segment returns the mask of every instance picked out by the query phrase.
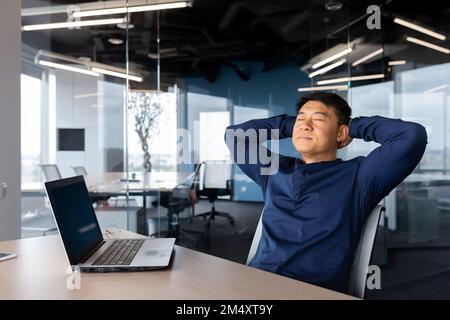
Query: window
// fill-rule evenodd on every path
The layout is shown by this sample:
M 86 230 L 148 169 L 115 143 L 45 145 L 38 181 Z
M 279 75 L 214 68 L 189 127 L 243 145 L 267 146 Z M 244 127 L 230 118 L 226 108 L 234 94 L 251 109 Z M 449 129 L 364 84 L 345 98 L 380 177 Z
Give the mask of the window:
M 230 160 L 230 153 L 223 139 L 225 131 L 230 122 L 230 113 L 226 111 L 221 112 L 200 112 L 199 117 L 200 161 L 217 161 Z
M 41 127 L 40 123 L 41 111 L 41 80 L 24 74 L 21 74 L 21 151 L 22 157 L 21 161 L 22 183 L 41 181 L 41 175 L 39 167 L 37 166 L 40 162 L 41 144 Z
M 177 114 L 176 110 L 177 104 L 177 100 L 176 93 L 171 92 L 167 93 L 158 93 L 130 92 L 130 100 L 128 116 L 128 138 L 129 168 L 130 172 L 143 170 L 144 152 L 142 148 L 141 138 L 138 133 L 137 116 L 147 114 L 148 117 L 141 118 L 149 127 L 149 135 L 146 140 L 148 144 L 148 150 L 152 167 L 152 171 L 176 171 L 176 155 L 177 147 L 176 143 L 177 125 Z

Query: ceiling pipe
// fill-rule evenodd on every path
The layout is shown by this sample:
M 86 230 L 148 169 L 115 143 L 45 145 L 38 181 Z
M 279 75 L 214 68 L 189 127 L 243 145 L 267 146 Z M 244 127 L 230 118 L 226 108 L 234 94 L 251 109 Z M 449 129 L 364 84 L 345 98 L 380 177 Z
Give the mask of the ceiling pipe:
M 244 81 L 248 81 L 250 78 L 248 74 L 246 73 L 235 64 L 231 62 L 227 61 L 223 61 L 223 64 L 228 67 L 232 70 L 238 75 L 240 79 Z

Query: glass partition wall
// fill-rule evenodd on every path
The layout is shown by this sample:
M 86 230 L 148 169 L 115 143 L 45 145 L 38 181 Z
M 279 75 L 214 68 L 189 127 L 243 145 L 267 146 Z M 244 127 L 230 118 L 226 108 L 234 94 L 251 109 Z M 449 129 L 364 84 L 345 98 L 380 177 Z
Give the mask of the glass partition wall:
M 158 24 L 156 19 L 135 28 L 133 21 L 143 20 L 150 12 L 130 13 L 127 8 L 133 6 L 133 1 L 92 2 L 82 1 L 41 1 L 27 0 L 22 2 L 22 106 L 22 237 L 29 237 L 57 233 L 42 182 L 79 175 L 84 176 L 101 228 L 111 230 L 126 229 L 143 234 L 161 236 L 160 230 L 167 230 L 167 221 L 162 225 L 158 203 L 159 191 L 176 183 L 174 151 L 177 144 L 167 142 L 175 139 L 176 117 L 176 91 L 162 92 L 159 85 L 159 59 L 151 60 L 144 48 L 136 48 L 136 34 L 145 32 L 145 48 L 152 44 L 153 54 L 158 53 L 157 44 Z M 142 55 L 150 63 L 142 63 Z M 160 172 L 170 172 L 167 176 Z

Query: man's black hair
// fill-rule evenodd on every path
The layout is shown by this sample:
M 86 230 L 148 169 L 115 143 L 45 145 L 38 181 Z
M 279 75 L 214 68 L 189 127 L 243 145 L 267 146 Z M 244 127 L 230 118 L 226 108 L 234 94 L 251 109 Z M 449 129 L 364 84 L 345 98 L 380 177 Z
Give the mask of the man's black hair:
M 309 94 L 305 96 L 302 96 L 297 104 L 297 114 L 305 103 L 309 101 L 318 101 L 324 104 L 328 107 L 333 108 L 338 119 L 338 124 L 340 125 L 344 124 L 348 125 L 350 120 L 351 113 L 351 109 L 346 100 L 342 98 L 337 94 L 324 92 L 315 93 Z

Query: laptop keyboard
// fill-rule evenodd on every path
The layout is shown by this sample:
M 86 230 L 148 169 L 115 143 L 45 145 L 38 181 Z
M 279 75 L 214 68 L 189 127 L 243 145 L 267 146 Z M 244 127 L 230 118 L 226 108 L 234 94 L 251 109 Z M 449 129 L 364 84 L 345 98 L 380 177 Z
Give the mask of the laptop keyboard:
M 127 240 L 115 240 L 100 256 L 96 261 L 94 261 L 93 265 L 129 265 L 140 248 L 145 240 L 136 240 L 131 239 Z

